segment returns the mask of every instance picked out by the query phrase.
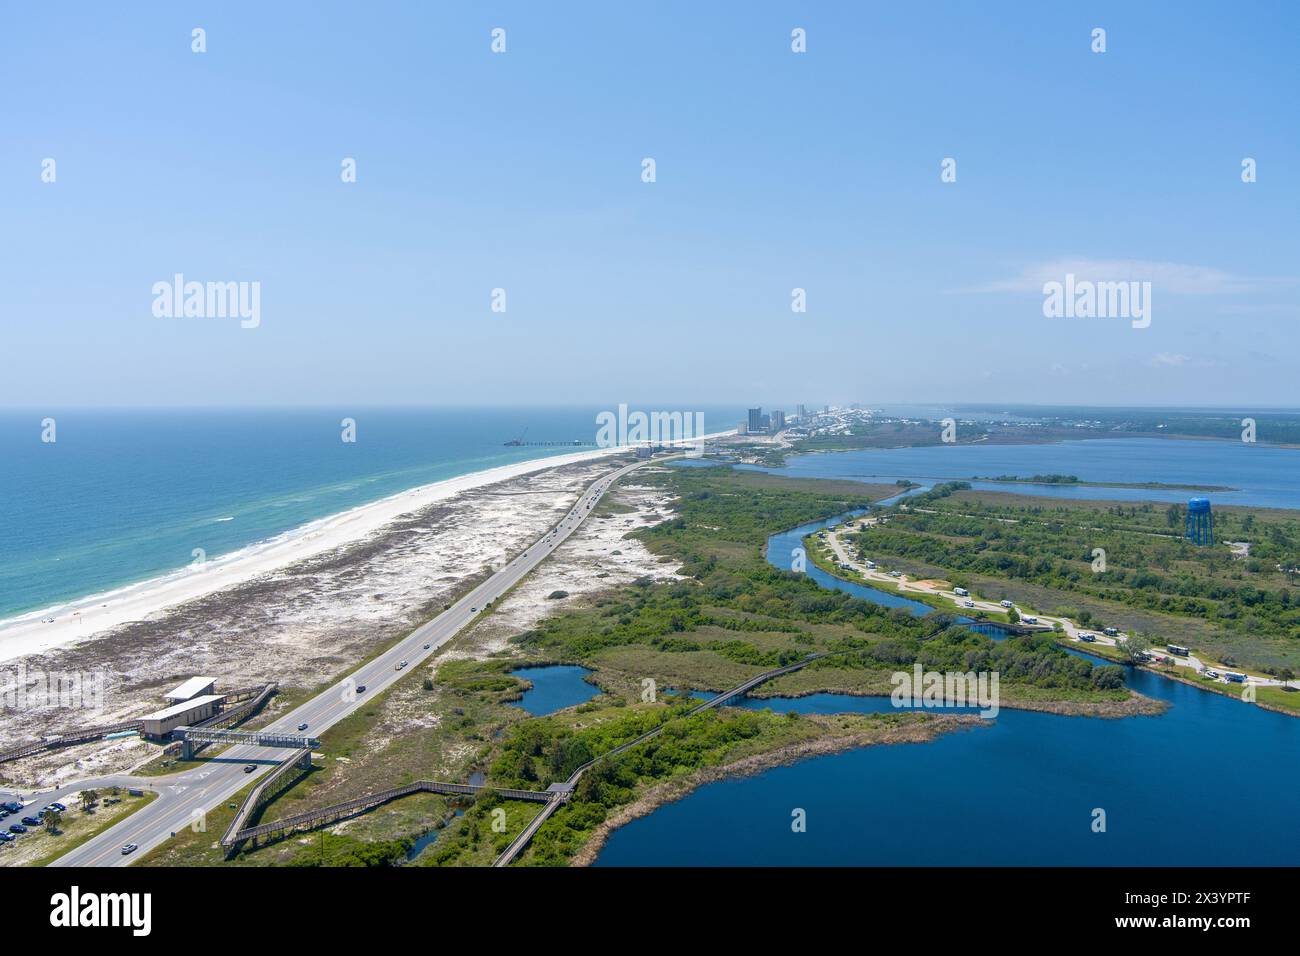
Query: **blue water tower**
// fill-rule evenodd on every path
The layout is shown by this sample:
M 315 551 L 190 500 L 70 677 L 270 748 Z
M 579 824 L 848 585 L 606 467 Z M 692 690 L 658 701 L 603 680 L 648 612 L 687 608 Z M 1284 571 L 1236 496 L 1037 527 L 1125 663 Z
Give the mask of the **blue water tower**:
M 1209 499 L 1203 498 L 1193 498 L 1188 501 L 1186 520 L 1186 537 L 1195 544 L 1199 546 L 1205 546 L 1214 544 L 1213 518 Z

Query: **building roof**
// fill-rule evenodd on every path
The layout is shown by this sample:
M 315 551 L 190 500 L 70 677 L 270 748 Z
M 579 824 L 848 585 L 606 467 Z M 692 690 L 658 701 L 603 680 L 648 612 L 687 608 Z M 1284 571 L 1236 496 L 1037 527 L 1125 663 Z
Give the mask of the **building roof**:
M 169 692 L 163 695 L 163 699 L 170 700 L 183 701 L 188 700 L 212 688 L 215 683 L 215 678 L 206 676 L 194 676 Z
M 140 720 L 161 720 L 181 714 L 202 706 L 224 700 L 224 695 L 205 695 L 178 703 L 149 714 L 143 715 Z

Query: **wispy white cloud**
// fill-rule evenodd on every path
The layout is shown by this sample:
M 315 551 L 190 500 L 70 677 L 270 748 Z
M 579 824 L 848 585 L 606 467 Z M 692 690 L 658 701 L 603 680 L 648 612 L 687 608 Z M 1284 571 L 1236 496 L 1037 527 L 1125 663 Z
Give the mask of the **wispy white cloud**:
M 1176 367 L 1186 365 L 1190 360 L 1187 355 L 1179 353 L 1171 353 L 1163 352 L 1155 355 L 1150 359 L 1150 364 L 1155 366 Z
M 1191 295 L 1208 295 L 1254 291 L 1269 286 L 1294 283 L 1292 278 L 1260 278 L 1240 276 L 1216 268 L 1178 263 L 1131 259 L 1092 259 L 1084 257 L 1065 257 L 1026 265 L 1018 275 L 982 284 L 962 291 L 978 293 L 1042 293 L 1044 282 L 1062 281 L 1067 274 L 1073 274 L 1077 281 L 1107 282 L 1126 281 L 1151 282 L 1153 287 L 1163 292 Z

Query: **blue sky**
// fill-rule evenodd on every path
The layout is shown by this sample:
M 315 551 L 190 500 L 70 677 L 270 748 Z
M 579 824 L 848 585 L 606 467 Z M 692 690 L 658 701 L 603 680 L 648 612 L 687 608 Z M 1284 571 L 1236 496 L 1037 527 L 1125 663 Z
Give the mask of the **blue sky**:
M 0 24 L 0 217 L 0 406 L 453 403 L 760 403 L 1009 401 L 1120 404 L 1294 405 L 1300 361 L 1300 126 L 1295 121 L 1300 7 L 1292 3 L 831 3 L 603 4 L 136 3 L 121 11 L 90 3 L 9 5 Z M 1152 322 L 1043 318 L 1041 281 L 1068 269 L 1100 278 L 1152 280 Z M 261 326 L 242 330 L 237 320 L 154 318 L 151 286 L 179 272 L 191 280 L 261 282 Z M 808 53 L 790 52 L 792 28 L 806 28 Z M 1242 157 L 1258 161 L 1258 182 L 1241 183 Z M 358 182 L 340 182 L 342 158 L 357 159 Z M 807 289 L 808 312 L 790 312 L 793 287 Z M 939 182 L 944 157 L 957 159 L 957 183 Z M 1090 32 L 1107 29 L 1107 53 L 1090 52 Z M 492 28 L 506 29 L 506 54 L 490 52 Z M 191 53 L 192 28 L 206 29 L 207 53 Z M 506 314 L 488 308 L 495 287 L 507 289 Z M 641 182 L 642 158 L 656 159 L 657 182 Z M 57 182 L 40 182 L 44 158 L 56 159 Z

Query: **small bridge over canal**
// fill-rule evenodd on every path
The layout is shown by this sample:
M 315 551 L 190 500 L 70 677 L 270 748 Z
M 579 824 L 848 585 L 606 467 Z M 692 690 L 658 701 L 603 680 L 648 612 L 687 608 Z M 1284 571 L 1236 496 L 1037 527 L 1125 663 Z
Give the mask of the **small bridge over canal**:
M 546 805 L 529 823 L 493 864 L 494 868 L 507 866 L 522 852 L 551 814 L 569 799 L 583 773 L 600 760 L 610 759 L 659 735 L 666 725 L 662 725 L 620 745 L 576 769 L 564 784 L 551 784 Z M 709 699 L 688 711 L 687 716 L 692 716 L 737 698 L 763 683 L 803 668 L 829 654 L 818 652 L 795 663 L 757 675 L 736 686 Z

